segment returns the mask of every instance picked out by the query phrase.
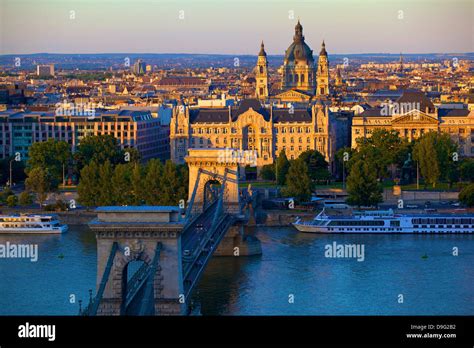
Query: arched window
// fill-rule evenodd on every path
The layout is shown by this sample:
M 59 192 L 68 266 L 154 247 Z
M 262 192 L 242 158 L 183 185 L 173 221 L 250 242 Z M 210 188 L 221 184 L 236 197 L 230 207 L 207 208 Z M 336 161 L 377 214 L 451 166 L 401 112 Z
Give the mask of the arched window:
M 301 82 L 304 83 L 305 81 L 305 79 L 304 74 L 301 74 Z
M 263 74 L 263 66 L 261 66 L 259 67 L 260 73 L 261 74 Z
M 295 82 L 298 83 L 299 77 L 299 75 L 297 74 L 293 75 L 295 76 Z

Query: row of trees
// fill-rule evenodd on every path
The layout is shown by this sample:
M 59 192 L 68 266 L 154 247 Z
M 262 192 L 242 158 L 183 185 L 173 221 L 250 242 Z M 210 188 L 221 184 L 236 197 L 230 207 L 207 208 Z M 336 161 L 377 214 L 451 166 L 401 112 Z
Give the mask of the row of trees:
M 327 182 L 331 176 L 328 170 L 328 164 L 323 155 L 319 152 L 315 150 L 308 150 L 303 153 L 296 159 L 289 161 L 284 150 L 282 150 L 274 163 L 263 167 L 260 174 L 262 179 L 276 181 L 277 185 L 284 186 L 283 194 L 296 197 L 301 200 L 308 200 L 311 196 L 311 192 L 315 184 L 322 182 Z
M 117 140 L 112 135 L 101 135 L 97 136 L 89 136 L 82 139 L 75 152 L 73 154 L 70 146 L 67 142 L 50 139 L 44 142 L 38 142 L 33 144 L 29 149 L 28 160 L 25 167 L 20 165 L 24 161 L 19 161 L 12 159 L 13 168 L 23 168 L 26 175 L 25 185 L 27 194 L 33 193 L 38 203 L 42 206 L 49 193 L 54 192 L 58 189 L 58 185 L 64 180 L 65 176 L 72 173 L 75 177 L 79 177 L 84 169 L 92 163 L 108 163 L 112 167 L 119 165 L 130 165 L 139 163 L 139 154 L 137 150 L 133 148 L 128 148 L 122 149 L 119 145 Z M 0 163 L 0 173 L 3 177 L 7 167 L 5 163 Z M 14 198 L 10 198 L 12 206 Z M 16 172 L 15 178 L 20 177 Z
M 188 179 L 189 175 L 187 165 L 175 165 L 170 159 L 163 165 L 159 159 L 152 159 L 145 165 L 137 163 L 139 162 L 114 165 L 108 160 L 101 164 L 95 161 L 84 167 L 81 172 L 81 179 L 78 187 L 79 203 L 88 207 L 92 206 L 107 205 L 177 205 L 181 199 L 187 200 Z
M 26 172 L 38 167 L 45 168 L 54 180 L 61 181 L 66 170 L 74 173 L 79 174 L 84 167 L 93 161 L 100 163 L 110 161 L 112 165 L 123 163 L 138 162 L 140 158 L 138 151 L 134 148 L 121 148 L 116 138 L 111 135 L 100 135 L 96 136 L 89 136 L 82 139 L 73 155 L 70 145 L 67 142 L 50 139 L 44 142 L 37 142 L 32 145 L 29 150 Z
M 339 150 L 336 156 L 340 167 L 344 166 L 349 174 L 347 179 L 348 203 L 360 206 L 372 206 L 382 202 L 382 184 L 383 180 L 400 176 L 402 172 L 415 172 L 419 169 L 419 173 L 424 180 L 424 186 L 430 185 L 434 188 L 441 181 L 447 182 L 451 185 L 462 178 L 469 181 L 474 180 L 474 163 L 467 159 L 461 161 L 457 152 L 457 146 L 451 139 L 448 134 L 443 133 L 429 132 L 413 142 L 408 142 L 406 138 L 400 137 L 398 132 L 381 129 L 374 131 L 371 137 L 358 139 L 356 149 L 347 148 Z
M 348 148 L 340 149 L 336 155 L 337 169 L 341 175 L 343 168 L 348 175 L 347 179 L 348 203 L 359 206 L 373 206 L 382 202 L 382 183 L 388 179 L 399 178 L 403 171 L 415 177 L 418 170 L 425 187 L 430 184 L 433 188 L 441 181 L 447 182 L 451 185 L 459 180 L 474 182 L 474 160 L 468 159 L 461 159 L 457 151 L 457 145 L 451 139 L 448 134 L 443 133 L 429 132 L 413 142 L 409 142 L 406 138 L 400 136 L 398 132 L 382 129 L 373 131 L 371 137 L 358 139 L 356 149 Z M 278 185 L 285 185 L 283 193 L 303 199 L 308 199 L 315 184 L 326 181 L 331 179 L 327 163 L 322 155 L 318 151 L 311 150 L 303 152 L 298 159 L 289 161 L 282 150 L 274 165 L 266 166 L 262 169 L 261 178 L 269 180 L 275 180 Z

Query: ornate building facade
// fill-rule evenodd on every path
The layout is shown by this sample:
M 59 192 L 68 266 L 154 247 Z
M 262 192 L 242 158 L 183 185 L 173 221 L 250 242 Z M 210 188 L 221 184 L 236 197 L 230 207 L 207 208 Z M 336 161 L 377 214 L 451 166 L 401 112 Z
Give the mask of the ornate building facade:
M 474 157 L 474 112 L 464 108 L 454 109 L 435 107 L 426 95 L 421 92 L 410 91 L 405 93 L 397 100 L 393 103 L 387 103 L 379 107 L 367 110 L 358 115 L 354 116 L 352 120 L 352 148 L 356 147 L 358 138 L 370 137 L 373 131 L 380 128 L 397 131 L 401 137 L 405 137 L 410 141 L 418 138 L 424 134 L 431 131 L 448 133 L 452 139 L 459 145 L 459 155 L 462 156 Z
M 175 163 L 184 163 L 188 148 L 220 148 L 224 150 L 228 148 L 244 151 L 256 151 L 256 166 L 258 171 L 265 165 L 273 163 L 280 151 L 284 151 L 289 159 L 295 159 L 303 152 L 307 150 L 317 150 L 322 153 L 330 164 L 333 162 L 336 149 L 337 120 L 323 103 L 319 102 L 306 109 L 279 109 L 271 107 L 265 107 L 256 99 L 248 99 L 242 101 L 237 107 L 200 109 L 179 105 L 174 108 L 170 126 L 171 158 Z

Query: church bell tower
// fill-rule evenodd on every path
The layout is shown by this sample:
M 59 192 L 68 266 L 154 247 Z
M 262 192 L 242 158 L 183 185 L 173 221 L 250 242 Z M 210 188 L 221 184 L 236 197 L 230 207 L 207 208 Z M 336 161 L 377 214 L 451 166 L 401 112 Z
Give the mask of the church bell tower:
M 256 98 L 261 100 L 265 100 L 269 96 L 268 87 L 268 66 L 267 57 L 266 53 L 264 49 L 264 44 L 262 40 L 260 51 L 258 57 L 256 69 Z
M 329 63 L 324 41 L 323 40 L 321 50 L 319 55 L 317 71 L 317 81 L 316 96 L 329 96 Z

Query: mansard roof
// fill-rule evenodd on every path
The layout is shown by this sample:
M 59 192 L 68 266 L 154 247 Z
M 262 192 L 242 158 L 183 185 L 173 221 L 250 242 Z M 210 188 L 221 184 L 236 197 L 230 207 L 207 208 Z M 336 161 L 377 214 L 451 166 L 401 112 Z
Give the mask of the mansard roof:
M 229 112 L 227 108 L 221 108 L 217 109 L 190 109 L 190 123 L 227 123 L 229 119 Z
M 312 120 L 311 110 L 307 109 L 294 109 L 292 114 L 289 111 L 289 109 L 273 109 L 273 119 L 274 123 L 295 122 L 311 122 Z
M 213 108 L 211 109 L 190 109 L 190 120 L 191 124 L 200 123 L 229 123 L 229 108 Z M 273 123 L 296 122 L 311 122 L 312 118 L 311 109 L 306 108 L 302 109 L 294 109 L 291 114 L 288 108 L 282 109 L 273 108 Z M 239 106 L 230 108 L 232 122 L 236 122 L 240 115 L 246 112 L 251 108 L 264 117 L 265 121 L 270 121 L 270 110 L 261 105 L 261 103 L 256 99 L 246 99 L 241 102 Z
M 425 112 L 427 108 L 429 113 L 433 113 L 435 109 L 433 104 L 430 99 L 426 96 L 424 92 L 418 91 L 405 91 L 402 96 L 395 101 L 400 104 L 403 103 L 415 103 L 420 105 L 420 111 Z
M 464 117 L 469 116 L 470 112 L 470 110 L 465 108 L 461 109 L 455 109 L 439 108 L 438 111 L 438 117 Z
M 232 119 L 233 121 L 237 120 L 240 115 L 246 112 L 251 108 L 255 111 L 263 116 L 266 121 L 270 121 L 270 115 L 268 110 L 262 106 L 262 105 L 258 99 L 243 99 L 237 108 L 233 108 L 231 109 L 232 115 Z

